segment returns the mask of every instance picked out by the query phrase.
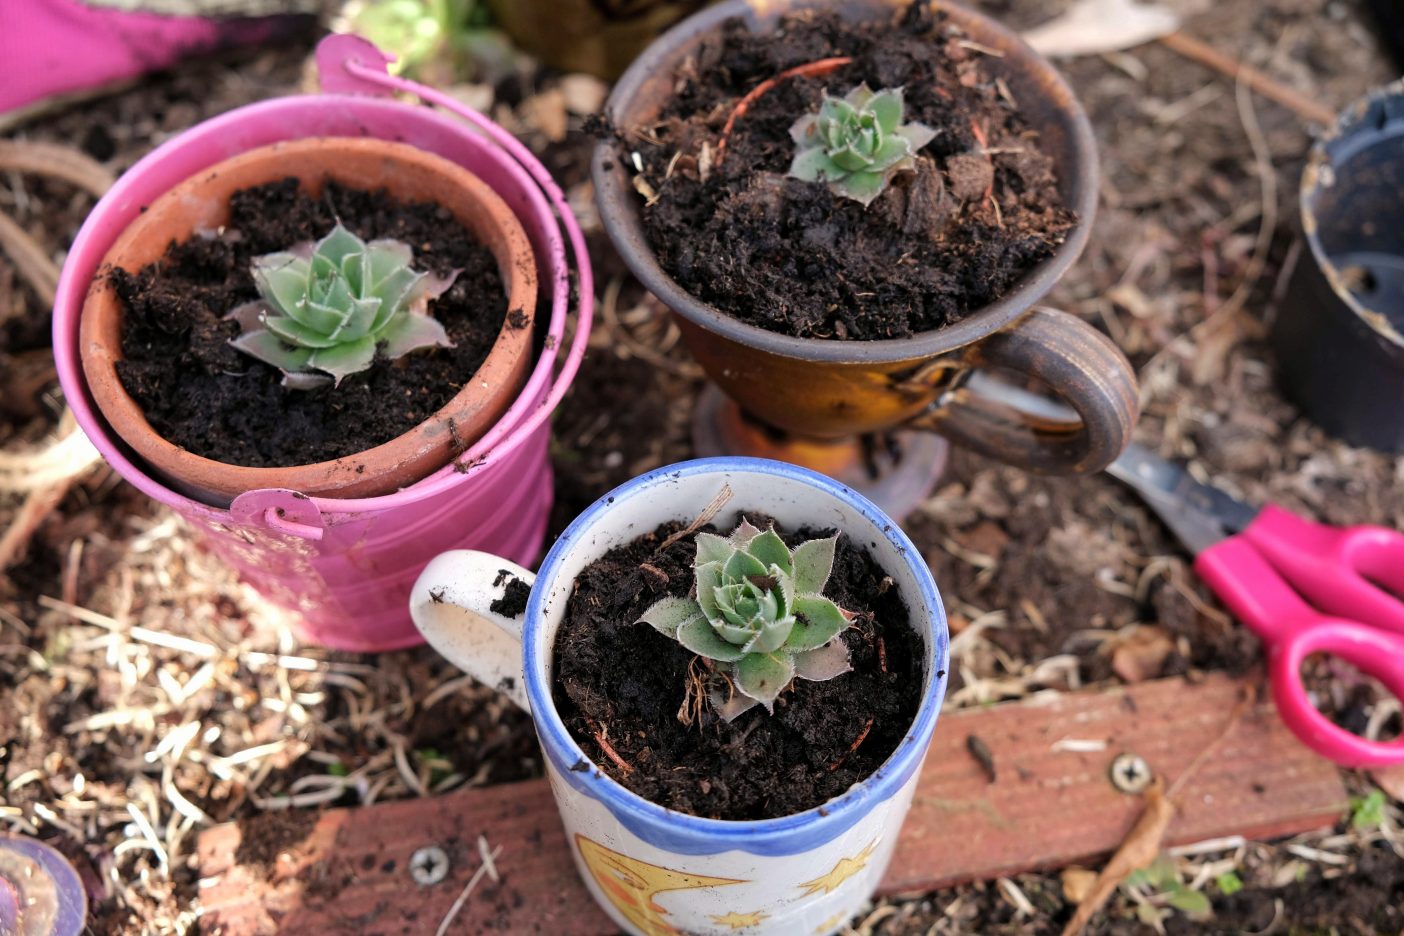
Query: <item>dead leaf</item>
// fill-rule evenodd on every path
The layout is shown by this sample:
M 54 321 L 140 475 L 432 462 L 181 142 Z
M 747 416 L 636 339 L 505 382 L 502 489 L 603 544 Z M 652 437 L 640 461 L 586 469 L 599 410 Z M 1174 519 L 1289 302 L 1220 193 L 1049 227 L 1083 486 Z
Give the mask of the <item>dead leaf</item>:
M 527 123 L 538 128 L 548 141 L 555 143 L 564 140 L 568 129 L 568 120 L 565 97 L 560 88 L 554 88 L 532 96 L 522 103 L 521 112 Z
M 1166 829 L 1174 813 L 1174 806 L 1165 795 L 1162 780 L 1158 776 L 1144 794 L 1145 808 L 1112 858 L 1097 877 L 1093 886 L 1078 904 L 1076 912 L 1063 931 L 1063 936 L 1076 936 L 1080 933 L 1128 875 L 1152 864 L 1160 852 Z
M 559 85 L 566 109 L 573 114 L 584 116 L 596 113 L 601 109 L 608 91 L 608 86 L 599 79 L 587 74 L 575 73 L 563 76 Z
M 1098 877 L 1097 872 L 1087 869 L 1076 867 L 1068 867 L 1062 872 L 1061 879 L 1064 897 L 1069 904 L 1077 905 L 1083 902 L 1094 887 Z
M 1156 678 L 1162 674 L 1167 660 L 1176 647 L 1173 640 L 1163 629 L 1152 626 L 1140 626 L 1119 642 L 1112 654 L 1112 671 L 1125 682 L 1133 684 Z
M 1397 802 L 1404 804 L 1404 765 L 1396 765 L 1387 767 L 1372 769 L 1370 775 L 1373 781 L 1388 795 Z
M 1149 42 L 1178 30 L 1180 17 L 1173 11 L 1158 3 L 1137 3 L 1132 0 L 1079 0 L 1076 4 L 1063 15 L 1023 34 L 1023 38 L 1038 52 L 1051 56 L 1075 56 L 1116 52 Z

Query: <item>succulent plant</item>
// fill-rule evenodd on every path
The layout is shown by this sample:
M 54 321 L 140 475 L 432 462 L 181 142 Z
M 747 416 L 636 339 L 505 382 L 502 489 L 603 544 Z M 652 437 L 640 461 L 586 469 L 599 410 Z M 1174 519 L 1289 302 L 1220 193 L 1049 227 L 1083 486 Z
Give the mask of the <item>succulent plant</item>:
M 819 113 L 799 117 L 789 132 L 797 147 L 788 175 L 804 181 L 825 181 L 834 193 L 868 204 L 878 197 L 896 173 L 913 168 L 916 153 L 934 137 L 935 131 L 919 123 L 903 124 L 904 103 L 902 89 L 885 89 L 875 93 L 862 83 L 840 98 L 825 94 Z
M 770 709 L 777 696 L 796 676 L 820 682 L 850 670 L 848 648 L 840 636 L 854 617 L 821 594 L 834 564 L 837 536 L 804 542 L 791 551 L 773 530 L 761 531 L 744 519 L 729 538 L 702 532 L 696 535 L 695 598 L 667 597 L 652 605 L 640 618 L 689 650 L 720 665 L 716 667 L 730 677 L 739 696 L 712 696 L 713 707 L 728 721 L 758 703 Z
M 284 386 L 309 390 L 338 382 L 346 376 L 370 368 L 378 348 L 389 360 L 428 346 L 453 346 L 442 326 L 427 313 L 428 303 L 449 288 L 458 272 L 441 278 L 412 269 L 413 254 L 409 245 L 393 240 L 365 241 L 338 223 L 324 238 L 254 259 L 252 273 L 261 298 L 232 309 L 228 317 L 238 321 L 243 332 L 230 342 L 238 350 L 284 371 Z

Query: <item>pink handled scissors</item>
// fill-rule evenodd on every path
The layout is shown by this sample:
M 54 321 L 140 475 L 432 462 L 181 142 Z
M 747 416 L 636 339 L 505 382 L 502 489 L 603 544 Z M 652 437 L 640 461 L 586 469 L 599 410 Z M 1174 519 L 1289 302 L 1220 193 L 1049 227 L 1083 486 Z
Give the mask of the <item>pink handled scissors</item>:
M 1342 766 L 1357 767 L 1404 763 L 1404 736 L 1389 742 L 1370 741 L 1336 726 L 1310 703 L 1300 675 L 1304 659 L 1316 653 L 1334 654 L 1381 681 L 1398 698 L 1404 701 L 1404 535 L 1379 526 L 1331 527 L 1316 523 L 1272 504 L 1256 510 L 1217 489 L 1198 483 L 1183 469 L 1133 444 L 1107 470 L 1134 488 L 1195 556 L 1194 568 L 1236 616 L 1256 632 L 1265 644 L 1274 699 L 1284 723 L 1308 746 Z

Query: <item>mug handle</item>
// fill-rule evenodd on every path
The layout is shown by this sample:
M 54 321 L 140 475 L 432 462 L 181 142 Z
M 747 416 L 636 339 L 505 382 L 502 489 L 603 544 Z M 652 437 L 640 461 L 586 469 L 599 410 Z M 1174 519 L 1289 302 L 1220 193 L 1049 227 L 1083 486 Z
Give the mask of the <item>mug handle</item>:
M 525 612 L 513 618 L 491 610 L 492 603 L 505 595 L 507 573 L 531 586 L 535 580 L 535 574 L 506 559 L 488 553 L 469 550 L 453 550 L 442 553 L 429 562 L 416 581 L 410 595 L 410 613 L 414 623 L 429 644 L 445 658 L 484 685 L 497 689 L 524 711 L 530 711 L 523 676 L 522 630 Z
M 1098 472 L 1114 461 L 1130 441 L 1139 409 L 1138 383 L 1128 360 L 1110 339 L 1075 315 L 1045 307 L 1033 307 L 1024 318 L 973 346 L 964 363 L 969 369 L 910 425 L 945 435 L 951 442 L 997 460 L 1037 473 L 1084 474 Z M 985 368 L 1009 371 L 1035 378 L 1054 389 L 1057 399 L 1043 397 L 1001 382 L 981 372 Z

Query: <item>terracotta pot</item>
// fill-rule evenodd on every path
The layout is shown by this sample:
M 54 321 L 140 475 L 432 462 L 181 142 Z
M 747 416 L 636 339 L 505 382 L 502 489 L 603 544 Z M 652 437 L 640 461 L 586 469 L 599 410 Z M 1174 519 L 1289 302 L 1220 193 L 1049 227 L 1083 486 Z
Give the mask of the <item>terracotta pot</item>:
M 313 496 L 346 498 L 388 495 L 433 473 L 492 427 L 521 390 L 531 363 L 533 328 L 510 328 L 505 322 L 487 358 L 456 395 L 429 419 L 383 445 L 338 459 L 299 466 L 258 468 L 226 464 L 188 452 L 157 434 L 119 380 L 114 366 L 121 357 L 122 306 L 106 277 L 98 276 L 83 305 L 79 346 L 83 369 L 96 404 L 119 437 L 169 485 L 205 503 L 224 507 L 246 490 L 285 489 Z M 496 257 L 508 293 L 508 308 L 535 317 L 538 283 L 532 248 L 519 221 L 501 198 L 475 175 L 441 157 L 404 144 L 368 139 L 321 137 L 264 146 L 225 160 L 188 179 L 153 202 L 118 238 L 102 263 L 134 272 L 161 257 L 172 241 L 184 241 L 200 229 L 214 229 L 228 222 L 228 199 L 237 190 L 295 176 L 315 197 L 328 179 L 363 189 L 385 189 L 398 200 L 435 202 L 448 210 Z M 458 438 L 450 438 L 450 419 Z
M 606 106 L 607 116 L 623 133 L 598 145 L 592 167 L 602 224 L 634 275 L 677 314 L 688 347 L 711 378 L 749 413 L 777 428 L 809 437 L 833 438 L 906 426 L 933 430 L 970 449 L 1034 471 L 1091 473 L 1110 463 L 1129 441 L 1138 410 L 1136 380 L 1127 360 L 1109 339 L 1073 315 L 1034 306 L 1079 256 L 1088 238 L 1097 198 L 1097 159 L 1091 127 L 1070 89 L 1053 67 L 1011 32 L 989 18 L 945 1 L 938 7 L 974 40 L 999 52 L 998 69 L 1055 165 L 1062 197 L 1080 219 L 1057 251 L 1023 275 L 1000 299 L 948 327 L 894 340 L 850 341 L 790 337 L 747 324 L 688 294 L 660 265 L 643 229 L 640 198 L 632 186 L 629 128 L 652 125 L 672 98 L 677 69 L 718 33 L 724 21 L 739 16 L 761 32 L 785 14 L 806 9 L 832 9 L 851 22 L 890 18 L 906 0 L 728 0 L 689 17 L 653 43 L 617 83 Z M 1058 398 L 1054 405 L 1028 406 L 1029 393 L 1003 393 L 995 373 L 1015 374 L 1017 386 L 1042 386 Z

